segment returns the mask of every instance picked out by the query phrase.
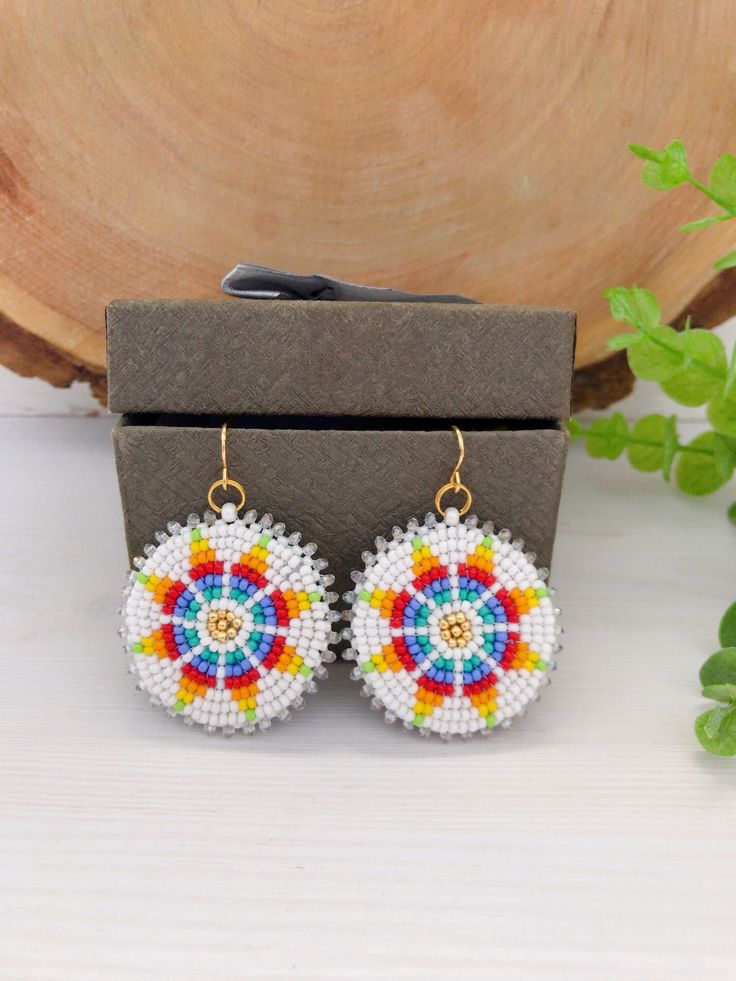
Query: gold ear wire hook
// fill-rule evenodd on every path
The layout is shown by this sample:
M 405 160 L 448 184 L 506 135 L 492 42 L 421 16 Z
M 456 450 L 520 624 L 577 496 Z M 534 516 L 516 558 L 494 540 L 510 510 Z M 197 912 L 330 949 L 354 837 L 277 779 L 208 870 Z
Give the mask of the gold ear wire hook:
M 227 488 L 228 482 L 227 451 L 227 441 L 228 423 L 226 420 L 221 427 L 221 449 L 222 471 L 222 482 L 225 489 Z
M 456 425 L 453 425 L 452 428 L 456 435 L 459 447 L 459 456 L 454 469 L 451 475 L 450 482 L 458 489 L 461 485 L 460 468 L 464 460 L 465 452 L 464 438 L 462 433 Z
M 211 485 L 208 494 L 208 502 L 211 508 L 218 514 L 222 512 L 222 507 L 217 505 L 213 498 L 214 491 L 220 488 L 227 493 L 228 488 L 233 488 L 239 493 L 240 497 L 239 503 L 236 504 L 236 510 L 240 510 L 245 505 L 246 499 L 246 493 L 242 484 L 234 480 L 229 477 L 227 459 L 227 445 L 228 423 L 227 421 L 222 424 L 220 439 L 221 449 L 222 477 Z
M 459 514 L 463 515 L 467 513 L 472 503 L 472 494 L 467 486 L 462 483 L 460 472 L 465 456 L 465 447 L 463 434 L 457 426 L 453 425 L 452 429 L 456 436 L 459 449 L 459 457 L 447 483 L 438 490 L 435 499 L 435 508 L 444 519 L 446 512 L 441 503 L 445 493 L 452 492 L 456 494 L 464 493 L 466 497 L 465 503 L 459 510 Z

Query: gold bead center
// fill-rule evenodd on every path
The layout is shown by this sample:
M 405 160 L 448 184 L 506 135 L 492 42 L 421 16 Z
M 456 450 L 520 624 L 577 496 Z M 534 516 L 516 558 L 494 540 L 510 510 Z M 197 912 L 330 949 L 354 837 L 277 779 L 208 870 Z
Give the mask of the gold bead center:
M 218 610 L 212 610 L 208 615 L 208 629 L 211 636 L 218 641 L 224 643 L 235 638 L 242 627 L 242 619 L 236 616 L 232 611 Z
M 463 612 L 453 612 L 445 616 L 441 619 L 439 624 L 440 634 L 443 640 L 452 648 L 465 647 L 472 639 L 472 626 Z

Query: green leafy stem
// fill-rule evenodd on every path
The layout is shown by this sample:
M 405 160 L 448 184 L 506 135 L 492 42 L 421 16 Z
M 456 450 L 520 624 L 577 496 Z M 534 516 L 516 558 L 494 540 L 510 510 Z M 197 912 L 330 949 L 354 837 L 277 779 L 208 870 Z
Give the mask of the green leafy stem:
M 673 401 L 691 407 L 704 405 L 711 428 L 685 444 L 679 439 L 676 416 L 651 414 L 630 425 L 619 411 L 586 426 L 575 418 L 567 424 L 572 440 L 581 440 L 592 457 L 615 459 L 625 452 L 632 467 L 645 472 L 660 471 L 667 481 L 674 472 L 675 483 L 688 494 L 701 495 L 712 493 L 732 478 L 736 464 L 736 345 L 728 358 L 722 340 L 715 334 L 692 327 L 689 317 L 681 333 L 662 323 L 659 303 L 651 291 L 636 286 L 616 287 L 606 292 L 612 316 L 634 329 L 611 338 L 610 349 L 625 350 L 630 368 L 637 378 L 657 383 Z M 703 748 L 715 755 L 736 757 L 736 602 L 722 618 L 719 633 L 721 648 L 706 661 L 699 672 L 703 696 L 717 703 L 697 718 L 694 730 Z M 717 214 L 687 224 L 681 229 L 689 233 L 736 217 L 736 156 L 728 153 L 719 157 L 712 168 L 706 185 L 691 173 L 684 144 L 677 139 L 660 151 L 638 145 L 629 145 L 634 154 L 644 160 L 643 183 L 658 190 L 669 190 L 684 184 L 692 185 L 722 210 Z M 716 262 L 716 269 L 736 268 L 736 250 Z M 729 517 L 736 524 L 736 503 L 729 509 Z
M 697 436 L 687 444 L 678 438 L 676 418 L 656 414 L 644 417 L 630 429 L 621 413 L 597 419 L 587 427 L 575 418 L 567 424 L 572 439 L 583 439 L 590 456 L 615 459 L 625 451 L 632 466 L 641 471 L 661 471 L 667 481 L 673 472 L 677 486 L 688 494 L 703 495 L 715 491 L 732 478 L 736 464 L 736 347 L 728 358 L 721 338 L 716 333 L 692 327 L 689 318 L 681 332 L 661 323 L 660 305 L 652 292 L 637 286 L 612 288 L 606 292 L 612 316 L 620 322 L 627 323 L 634 330 L 614 336 L 608 344 L 614 350 L 625 350 L 630 368 L 637 378 L 655 382 L 676 402 L 690 407 L 705 405 L 712 429 Z
M 637 421 L 631 428 L 622 414 L 616 411 L 610 418 L 597 419 L 586 427 L 576 419 L 569 421 L 568 428 L 573 440 L 582 439 L 590 456 L 597 458 L 616 459 L 625 451 L 630 464 L 636 469 L 643 472 L 661 471 L 665 480 L 669 480 L 673 470 L 676 484 L 684 492 L 694 495 L 704 495 L 716 490 L 730 479 L 736 467 L 736 441 L 712 432 L 700 434 L 687 444 L 680 442 L 676 417 L 651 414 Z
M 685 445 L 677 437 L 675 417 L 649 416 L 636 423 L 631 432 L 620 413 L 597 420 L 587 428 L 575 419 L 568 424 L 572 439 L 583 439 L 590 455 L 614 460 L 625 451 L 632 466 L 643 471 L 661 471 L 666 481 L 674 470 L 675 482 L 684 492 L 701 495 L 713 492 L 727 482 L 734 473 L 736 429 L 736 346 L 728 358 L 722 341 L 715 333 L 692 327 L 689 317 L 681 333 L 661 322 L 660 306 L 652 291 L 636 286 L 613 288 L 605 292 L 613 318 L 633 329 L 612 337 L 608 345 L 611 350 L 625 350 L 630 368 L 637 379 L 656 382 L 673 401 L 691 407 L 707 405 L 706 414 L 712 429 Z M 720 213 L 683 226 L 687 232 L 736 217 L 736 155 L 727 153 L 717 159 L 705 184 L 692 174 L 683 142 L 675 139 L 661 151 L 631 143 L 630 150 L 644 161 L 642 177 L 645 184 L 658 190 L 669 190 L 688 183 L 721 208 Z M 736 250 L 715 263 L 718 269 L 736 267 Z
M 695 732 L 702 746 L 710 753 L 721 756 L 736 756 L 736 602 L 727 609 L 720 623 L 719 638 L 721 649 L 708 658 L 701 668 L 700 677 L 703 697 L 714 700 L 718 704 L 701 714 L 695 721 Z
M 712 493 L 732 478 L 736 464 L 736 345 L 729 358 L 718 335 L 692 327 L 689 317 L 681 333 L 662 323 L 659 303 L 651 291 L 636 286 L 616 287 L 605 292 L 613 318 L 634 328 L 609 340 L 610 349 L 626 351 L 629 366 L 636 378 L 656 382 L 673 401 L 691 407 L 704 405 L 711 428 L 685 444 L 679 439 L 676 417 L 652 413 L 630 426 L 620 411 L 586 425 L 574 418 L 567 423 L 572 440 L 581 440 L 592 457 L 616 459 L 625 452 L 632 467 L 645 472 L 660 471 L 667 481 L 674 472 L 675 483 L 688 494 L 701 495 Z M 630 150 L 643 161 L 642 182 L 657 190 L 669 190 L 689 183 L 721 209 L 720 213 L 689 223 L 680 229 L 688 233 L 736 217 L 736 156 L 727 152 L 713 164 L 706 184 L 691 174 L 684 144 L 677 139 L 660 151 L 632 143 Z M 694 730 L 702 746 L 713 755 L 736 756 L 736 602 L 726 612 L 720 624 L 719 637 L 721 648 L 704 663 L 700 672 L 702 695 L 717 703 L 697 717 Z M 736 268 L 736 249 L 715 263 L 716 269 Z M 736 524 L 736 503 L 729 510 L 729 517 Z
M 669 190 L 687 183 L 691 185 L 722 209 L 719 213 L 684 225 L 681 230 L 687 232 L 699 230 L 736 217 L 736 156 L 727 152 L 718 158 L 711 169 L 707 183 L 703 183 L 694 176 L 689 167 L 686 150 L 681 140 L 674 140 L 661 151 L 635 144 L 629 144 L 630 151 L 645 161 L 642 173 L 642 180 L 648 186 L 658 190 Z M 736 266 L 736 249 L 720 259 L 715 265 L 715 269 L 724 269 Z

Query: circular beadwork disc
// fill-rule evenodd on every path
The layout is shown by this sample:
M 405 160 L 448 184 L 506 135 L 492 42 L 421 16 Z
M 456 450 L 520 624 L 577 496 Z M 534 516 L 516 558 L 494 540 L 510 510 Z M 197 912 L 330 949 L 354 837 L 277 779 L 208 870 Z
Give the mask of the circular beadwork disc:
M 444 522 L 429 514 L 424 525 L 411 521 L 407 532 L 395 528 L 393 542 L 377 541 L 377 553 L 364 553 L 365 572 L 354 574 L 357 589 L 346 597 L 352 600 L 351 655 L 358 663 L 352 675 L 364 681 L 391 721 L 398 717 L 408 727 L 447 736 L 487 732 L 498 725 L 506 726 L 525 709 L 548 679 L 557 645 L 556 613 L 542 575 L 506 530 L 494 534 L 490 525 L 479 528 L 474 518 L 459 522 L 457 511 L 448 509 Z
M 140 686 L 173 714 L 213 729 L 253 731 L 254 727 L 266 728 L 274 717 L 287 718 L 290 706 L 300 707 L 302 692 L 314 689 L 313 675 L 325 673 L 320 663 L 333 657 L 327 649 L 331 627 L 329 600 L 335 598 L 324 589 L 332 580 L 323 576 L 324 560 L 313 558 L 316 545 L 299 546 L 297 534 L 287 538 L 283 525 L 271 526 L 270 515 L 257 522 L 253 511 L 230 523 L 222 519 L 199 522 L 194 514 L 185 527 L 169 524 L 170 535 L 157 534 L 158 547 L 148 546 L 145 558 L 133 572 L 123 611 L 125 643 L 140 677 Z

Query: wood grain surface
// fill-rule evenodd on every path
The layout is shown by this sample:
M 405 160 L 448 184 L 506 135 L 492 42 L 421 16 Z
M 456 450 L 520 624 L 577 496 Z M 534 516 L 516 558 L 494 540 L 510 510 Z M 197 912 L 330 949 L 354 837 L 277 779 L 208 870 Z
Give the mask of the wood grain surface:
M 221 276 L 238 260 L 254 260 L 298 271 L 322 271 L 357 281 L 423 291 L 457 291 L 488 301 L 564 306 L 580 312 L 578 363 L 584 367 L 605 354 L 604 340 L 614 329 L 600 292 L 610 284 L 638 282 L 660 293 L 666 318 L 674 317 L 710 278 L 712 261 L 732 243 L 728 225 L 686 238 L 675 229 L 705 211 L 694 190 L 661 195 L 643 188 L 627 140 L 661 145 L 678 136 L 691 147 L 700 172 L 733 143 L 736 129 L 733 45 L 736 6 L 728 0 L 688 3 L 677 0 L 548 0 L 526 5 L 513 0 L 430 0 L 420 3 L 254 0 L 208 3 L 191 0 L 88 0 L 83 4 L 53 0 L 0 0 L 0 78 L 2 141 L 0 152 L 0 359 L 20 372 L 42 375 L 57 384 L 85 377 L 100 387 L 104 366 L 103 307 L 112 297 L 217 296 Z

